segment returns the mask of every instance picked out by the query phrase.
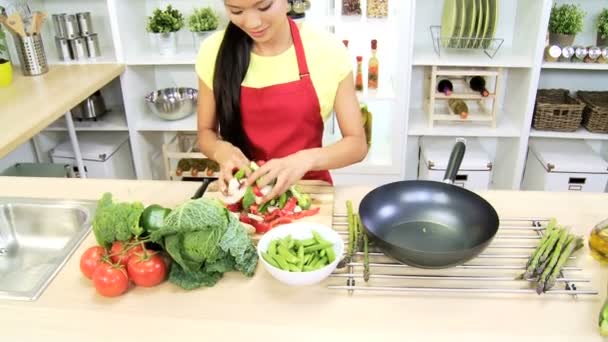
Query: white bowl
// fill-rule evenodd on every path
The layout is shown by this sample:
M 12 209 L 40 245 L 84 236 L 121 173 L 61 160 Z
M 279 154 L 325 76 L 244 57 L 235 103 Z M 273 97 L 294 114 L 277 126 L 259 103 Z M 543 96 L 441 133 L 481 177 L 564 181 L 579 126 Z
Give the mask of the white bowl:
M 327 226 L 315 223 L 301 222 L 297 222 L 279 226 L 265 233 L 259 241 L 257 247 L 259 259 L 265 268 L 273 277 L 282 282 L 289 285 L 299 286 L 316 284 L 328 277 L 336 268 L 338 264 L 343 257 L 344 251 L 344 242 L 340 235 L 334 230 Z M 333 262 L 315 271 L 299 272 L 291 272 L 282 270 L 271 265 L 262 257 L 262 252 L 266 252 L 271 241 L 276 239 L 285 237 L 291 234 L 292 238 L 299 240 L 308 239 L 313 237 L 312 232 L 314 229 L 322 238 L 332 243 L 336 258 Z

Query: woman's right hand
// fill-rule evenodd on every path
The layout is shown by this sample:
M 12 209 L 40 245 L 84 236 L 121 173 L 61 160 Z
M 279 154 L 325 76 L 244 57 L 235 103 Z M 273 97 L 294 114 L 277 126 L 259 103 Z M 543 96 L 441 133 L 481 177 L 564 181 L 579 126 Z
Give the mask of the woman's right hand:
M 219 187 L 221 192 L 225 195 L 227 195 L 228 183 L 233 177 L 234 170 L 244 168 L 248 177 L 251 172 L 249 168 L 250 162 L 240 149 L 226 141 L 219 141 L 213 154 L 213 158 L 220 166 Z

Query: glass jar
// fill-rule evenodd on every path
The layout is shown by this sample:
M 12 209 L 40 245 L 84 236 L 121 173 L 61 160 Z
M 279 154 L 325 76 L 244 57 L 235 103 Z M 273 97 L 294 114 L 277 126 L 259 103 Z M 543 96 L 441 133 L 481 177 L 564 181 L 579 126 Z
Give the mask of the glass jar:
M 591 254 L 594 258 L 602 263 L 608 263 L 608 219 L 605 219 L 594 227 L 591 232 L 588 241 L 590 249 Z
M 370 18 L 386 18 L 388 15 L 388 0 L 368 0 L 367 3 L 367 17 Z
M 361 7 L 360 0 L 343 0 L 342 3 L 342 15 L 347 16 L 352 16 L 361 15 L 362 12 Z

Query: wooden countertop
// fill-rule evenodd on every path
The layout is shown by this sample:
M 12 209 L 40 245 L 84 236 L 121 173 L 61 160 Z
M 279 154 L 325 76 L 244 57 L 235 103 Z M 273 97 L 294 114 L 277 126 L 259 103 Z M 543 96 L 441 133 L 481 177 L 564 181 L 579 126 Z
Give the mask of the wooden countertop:
M 9 87 L 0 88 L 0 126 L 2 130 L 0 137 L 0 158 L 4 156 L 45 128 L 79 103 L 118 76 L 124 71 L 124 65 L 118 64 L 85 64 L 81 65 L 50 65 L 47 74 L 29 77 L 22 75 L 20 70 L 14 70 L 14 81 Z
M 302 288 L 287 287 L 276 281 L 259 265 L 255 276 L 250 279 L 235 273 L 228 274 L 214 287 L 186 292 L 169 283 L 150 289 L 134 288 L 122 296 L 110 299 L 97 295 L 91 283 L 80 274 L 78 260 L 84 249 L 95 243 L 92 234 L 84 242 L 43 294 L 36 302 L 0 301 L 0 335 L 3 340 L 85 341 L 152 340 L 194 340 L 217 341 L 249 340 L 312 341 L 517 341 L 602 341 L 596 328 L 599 309 L 606 295 L 607 273 L 589 254 L 587 245 L 578 253 L 578 263 L 592 279 L 592 285 L 601 295 L 592 297 L 580 296 L 576 300 L 566 296 L 447 294 L 423 294 L 413 293 L 404 295 L 356 293 L 352 295 L 328 290 L 325 284 Z M 51 198 L 97 199 L 105 191 L 111 191 L 119 200 L 141 200 L 144 204 L 157 203 L 166 206 L 173 206 L 189 198 L 199 185 L 190 182 L 59 179 L 37 179 L 0 177 L 1 196 L 21 196 Z M 494 191 L 480 194 L 493 204 L 502 217 L 557 217 L 560 223 L 568 225 L 586 238 L 591 227 L 607 216 L 608 194 Z M 336 191 L 335 212 L 345 213 L 345 199 L 352 199 L 356 206 L 369 187 L 338 187 Z

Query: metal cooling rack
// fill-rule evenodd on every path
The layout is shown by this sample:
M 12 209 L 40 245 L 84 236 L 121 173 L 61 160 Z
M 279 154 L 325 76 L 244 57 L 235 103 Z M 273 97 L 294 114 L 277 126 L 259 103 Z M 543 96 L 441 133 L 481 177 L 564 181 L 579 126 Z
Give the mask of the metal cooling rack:
M 500 294 L 536 294 L 534 280 L 515 279 L 525 271 L 527 261 L 540 240 L 549 220 L 542 218 L 502 218 L 499 229 L 492 243 L 476 258 L 465 264 L 446 269 L 430 270 L 417 268 L 402 264 L 385 255 L 370 242 L 368 250 L 369 269 L 366 275 L 364 271 L 364 254 L 358 250 L 350 261 L 332 273 L 328 288 L 334 290 L 345 290 L 352 294 L 356 292 L 368 292 L 372 291 L 401 293 L 416 292 L 430 292 Z M 583 269 L 575 265 L 576 256 L 572 256 L 562 271 L 554 287 L 540 295 L 569 295 L 573 297 L 580 295 L 598 295 L 598 291 L 590 287 L 591 279 L 584 276 Z M 334 227 L 342 236 L 348 245 L 348 228 L 346 215 L 334 215 Z M 342 280 L 345 284 L 335 284 Z

